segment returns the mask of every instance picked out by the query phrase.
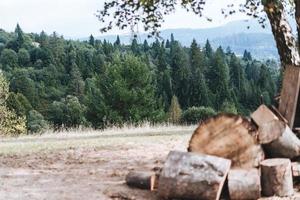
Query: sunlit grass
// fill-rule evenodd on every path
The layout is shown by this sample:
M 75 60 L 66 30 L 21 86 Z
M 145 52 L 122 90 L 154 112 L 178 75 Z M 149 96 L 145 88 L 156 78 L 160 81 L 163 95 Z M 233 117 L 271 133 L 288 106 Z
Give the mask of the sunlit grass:
M 2 138 L 0 142 L 0 154 L 13 154 L 32 153 L 42 151 L 50 151 L 62 149 L 86 147 L 103 148 L 107 147 L 111 148 L 120 145 L 133 145 L 138 143 L 140 144 L 145 142 L 150 143 L 162 143 L 175 139 L 175 140 L 184 138 L 186 140 L 194 130 L 196 126 L 179 126 L 167 124 L 153 126 L 149 124 L 142 124 L 144 125 L 136 126 L 129 125 L 122 127 L 113 127 L 103 130 L 98 130 L 86 129 L 82 130 L 78 129 L 61 131 L 62 132 L 53 132 L 49 131 L 45 134 L 41 135 L 21 136 L 17 138 Z

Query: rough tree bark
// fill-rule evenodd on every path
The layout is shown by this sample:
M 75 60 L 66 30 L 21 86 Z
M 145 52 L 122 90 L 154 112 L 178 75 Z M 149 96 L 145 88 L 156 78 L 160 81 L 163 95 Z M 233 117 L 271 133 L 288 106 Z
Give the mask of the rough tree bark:
M 293 183 L 292 176 L 291 161 L 288 159 L 268 159 L 261 162 L 261 174 L 262 194 L 265 196 L 274 196 L 274 195 L 282 197 L 289 196 L 293 195 Z
M 260 173 L 258 169 L 243 170 L 241 169 L 237 169 L 233 170 L 230 170 L 228 176 L 228 187 L 230 198 L 232 200 L 255 200 L 260 198 L 261 194 L 261 190 Z
M 157 177 L 155 173 L 151 172 L 129 172 L 126 177 L 126 179 L 125 179 L 128 186 L 142 189 L 153 190 L 155 189 L 155 184 L 157 181 Z
M 185 199 L 196 200 L 200 199 L 207 200 L 219 200 L 223 186 L 231 165 L 231 161 L 226 159 L 213 156 L 190 153 L 185 152 L 171 151 L 168 156 L 162 171 L 160 175 L 158 187 L 158 193 L 161 198 L 166 199 Z
M 274 158 L 294 158 L 299 156 L 300 154 L 300 141 L 297 137 L 287 125 L 285 125 L 285 127 L 284 131 L 281 136 L 277 139 L 268 144 L 264 144 L 264 149 L 266 153 L 267 156 Z
M 270 22 L 270 23 L 276 44 L 282 65 L 283 69 L 284 68 L 289 65 L 299 67 L 300 65 L 300 60 L 299 53 L 294 36 L 293 36 L 291 27 L 287 19 L 284 9 L 284 7 L 281 1 L 269 0 L 270 1 L 265 1 L 266 3 L 264 5 L 264 9 Z M 299 15 L 298 5 L 295 12 Z

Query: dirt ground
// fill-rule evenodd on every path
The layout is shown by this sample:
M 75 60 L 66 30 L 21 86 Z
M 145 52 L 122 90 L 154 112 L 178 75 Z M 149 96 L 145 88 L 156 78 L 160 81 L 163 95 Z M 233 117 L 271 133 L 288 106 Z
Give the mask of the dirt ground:
M 81 200 L 105 200 L 109 199 L 122 200 L 158 200 L 156 193 L 127 187 L 124 181 L 126 174 L 131 170 L 153 170 L 157 167 L 161 167 L 167 155 L 170 150 L 181 150 L 185 151 L 190 137 L 195 128 L 191 127 L 176 132 L 162 133 L 128 134 L 83 136 L 62 138 L 58 137 L 42 138 L 16 139 L 0 140 L 0 200 L 40 200 L 44 199 L 51 200 L 60 200 L 64 199 Z M 300 199 L 297 196 L 291 199 Z M 278 198 L 268 198 L 271 199 L 280 199 Z
M 45 199 L 49 200 L 66 199 L 87 199 L 91 200 L 96 199 L 100 200 L 113 199 L 127 199 L 134 200 L 145 199 L 154 200 L 158 199 L 155 193 L 136 189 L 131 189 L 126 186 L 124 182 L 125 175 L 131 170 L 153 170 L 153 168 L 162 166 L 164 160 L 170 150 L 185 150 L 192 131 L 192 129 L 177 133 L 169 133 L 165 135 L 159 134 L 129 135 L 102 136 L 90 138 L 86 137 L 82 140 L 79 138 L 60 141 L 57 139 L 38 139 L 5 141 L 0 144 L 0 199 L 14 200 L 27 199 L 33 200 L 36 199 L 40 200 Z M 22 152 L 14 151 L 14 149 L 22 149 Z

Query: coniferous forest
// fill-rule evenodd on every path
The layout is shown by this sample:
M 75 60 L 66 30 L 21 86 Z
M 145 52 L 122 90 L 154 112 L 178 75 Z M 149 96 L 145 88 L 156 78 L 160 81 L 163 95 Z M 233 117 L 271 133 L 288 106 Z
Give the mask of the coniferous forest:
M 280 84 L 280 74 L 277 62 L 271 60 L 259 61 L 252 57 L 250 53 L 245 50 L 244 55 L 238 56 L 228 48 L 221 48 L 213 49 L 207 40 L 205 46 L 200 46 L 194 39 L 189 47 L 183 47 L 172 34 L 169 39 L 165 41 L 156 40 L 153 44 L 133 38 L 131 45 L 124 45 L 117 36 L 115 43 L 111 43 L 105 40 L 97 40 L 91 35 L 88 41 L 81 41 L 67 40 L 55 33 L 48 35 L 44 32 L 25 34 L 18 24 L 14 32 L 10 33 L 0 30 L 0 68 L 5 78 L 0 80 L 0 86 L 7 85 L 9 91 L 2 89 L 0 105 L 0 109 L 6 110 L 14 115 L 16 119 L 16 125 L 21 120 L 28 133 L 40 132 L 50 127 L 57 129 L 84 126 L 98 128 L 126 123 L 139 123 L 146 121 L 157 123 L 167 121 L 177 123 L 195 123 L 204 118 L 219 112 L 239 113 L 247 115 L 256 108 L 262 101 L 266 104 L 271 104 Z

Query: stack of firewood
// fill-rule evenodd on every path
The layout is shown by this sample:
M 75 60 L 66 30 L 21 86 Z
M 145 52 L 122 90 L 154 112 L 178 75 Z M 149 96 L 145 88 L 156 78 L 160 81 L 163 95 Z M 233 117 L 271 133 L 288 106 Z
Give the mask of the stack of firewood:
M 293 177 L 300 176 L 300 163 L 294 162 L 300 154 L 300 141 L 290 128 L 282 115 L 275 109 L 269 109 L 266 105 L 262 105 L 251 115 L 251 119 L 244 118 L 240 116 L 228 114 L 221 114 L 211 118 L 200 124 L 191 138 L 189 143 L 188 152 L 171 151 L 168 156 L 162 169 L 158 173 L 135 172 L 131 172 L 126 176 L 126 181 L 129 186 L 158 191 L 159 196 L 163 199 L 206 199 L 210 200 L 223 198 L 224 199 L 258 199 L 262 196 L 269 197 L 269 196 L 290 197 L 294 196 L 293 183 Z

